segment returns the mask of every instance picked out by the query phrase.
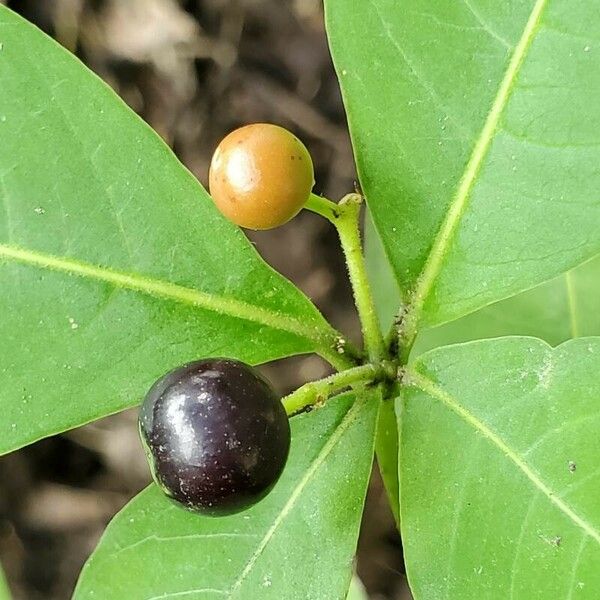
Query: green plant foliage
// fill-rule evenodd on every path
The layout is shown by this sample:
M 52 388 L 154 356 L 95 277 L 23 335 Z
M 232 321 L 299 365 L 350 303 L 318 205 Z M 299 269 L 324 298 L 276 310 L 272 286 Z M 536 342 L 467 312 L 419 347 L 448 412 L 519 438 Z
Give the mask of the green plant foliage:
M 553 345 L 578 336 L 600 335 L 600 313 L 597 300 L 600 295 L 600 258 L 596 258 L 562 275 L 533 289 L 486 307 L 445 325 L 422 331 L 417 338 L 412 354 L 414 358 L 428 350 L 441 346 L 478 339 L 514 335 L 528 335 L 538 337 Z M 367 260 L 377 307 L 384 326 L 391 326 L 394 317 L 398 314 L 400 295 L 380 241 L 370 219 L 366 223 L 367 242 L 366 247 Z M 398 480 L 397 476 L 398 444 L 395 413 L 391 405 L 384 405 L 380 413 L 379 432 L 376 445 L 378 461 L 394 513 L 398 503 Z
M 370 280 L 373 284 L 372 288 L 375 305 L 381 324 L 385 328 L 390 327 L 394 318 L 398 312 L 400 294 L 380 240 L 368 212 L 365 219 L 365 257 L 367 270 Z M 391 509 L 397 525 L 399 525 L 398 440 L 397 424 L 393 401 L 385 401 L 380 409 L 375 447 L 378 467 L 381 474 L 388 497 Z
M 9 587 L 4 574 L 0 566 L 0 600 L 11 600 L 11 596 Z M 356 600 L 360 600 L 360 597 L 356 597 Z
M 600 312 L 597 307 L 600 294 L 600 257 L 596 257 L 582 265 L 532 289 L 488 306 L 450 323 L 421 331 L 412 352 L 413 356 L 418 356 L 424 352 L 440 346 L 484 338 L 508 335 L 528 335 L 541 338 L 553 346 L 575 337 L 600 335 Z M 373 290 L 379 314 L 385 326 L 390 326 L 400 307 L 400 294 L 376 232 L 373 227 L 371 220 L 367 220 L 367 238 L 366 251 L 370 277 L 374 283 Z
M 375 305 L 384 331 L 391 327 L 395 318 L 399 315 L 400 306 L 405 303 L 391 267 L 383 245 L 374 225 L 370 211 L 366 211 L 364 227 L 365 247 L 365 259 L 369 278 L 372 283 L 372 289 Z
M 600 586 L 600 494 L 598 426 L 598 391 L 600 387 L 600 338 L 586 338 L 570 341 L 554 349 L 534 338 L 501 338 L 436 349 L 422 356 L 410 367 L 399 421 L 401 444 L 401 523 L 409 580 L 416 599 L 545 598 L 597 599 Z
M 348 589 L 361 514 L 372 461 L 375 425 L 378 403 L 373 394 L 353 403 L 354 395 L 347 394 L 331 400 L 322 409 L 292 419 L 292 447 L 289 461 L 280 481 L 266 499 L 246 512 L 223 518 L 200 517 L 175 506 L 153 485 L 144 491 L 117 515 L 107 529 L 98 547 L 83 570 L 74 596 L 76 600 L 119 597 L 131 600 L 183 596 L 195 599 L 238 598 L 242 600 L 296 598 L 344 598 Z
M 489 306 L 453 322 L 422 332 L 413 349 L 413 355 L 418 356 L 427 350 L 446 344 L 513 334 L 529 335 L 541 338 L 553 346 L 572 338 L 593 335 L 600 335 L 600 313 L 598 302 L 600 295 L 600 258 L 596 258 L 539 286 L 513 297 Z
M 342 223 L 345 210 L 313 195 L 313 209 L 338 224 L 371 363 L 359 368 L 387 381 L 329 399 L 323 408 L 292 418 L 292 450 L 284 475 L 267 498 L 244 513 L 219 519 L 202 517 L 175 506 L 152 484 L 116 515 L 81 574 L 74 599 L 350 599 L 367 598 L 358 580 L 351 582 L 354 553 L 374 448 L 402 535 L 409 577 L 416 600 L 453 600 L 559 598 L 594 600 L 600 588 L 600 445 L 597 440 L 600 339 L 579 337 L 600 332 L 600 195 L 600 103 L 592 101 L 600 85 L 600 4 L 555 0 L 432 2 L 421 0 L 325 0 L 328 31 L 348 113 L 359 172 L 375 225 L 367 222 L 367 260 L 381 320 L 389 327 L 401 304 L 403 354 L 386 361 L 365 278 L 355 220 Z M 0 454 L 136 404 L 155 379 L 171 368 L 198 357 L 227 356 L 254 364 L 295 353 L 316 352 L 340 369 L 352 362 L 335 351 L 338 335 L 303 294 L 264 263 L 240 231 L 220 216 L 206 192 L 159 138 L 74 57 L 7 8 L 0 6 L 0 368 L 3 378 Z M 318 402 L 336 389 L 326 380 L 304 386 L 295 398 Z
M 600 26 L 600 11 L 596 2 L 574 4 L 565 0 L 513 0 L 504 3 L 372 0 L 368 1 L 328 0 L 326 4 L 328 34 L 346 105 L 361 183 L 404 296 L 411 299 L 412 327 L 420 318 L 427 327 L 445 322 L 558 276 L 599 252 L 600 187 L 598 128 L 600 124 L 600 103 L 590 101 L 590 92 L 600 87 L 597 33 Z
M 512 335 L 527 335 L 541 338 L 553 346 L 575 337 L 600 335 L 600 312 L 597 307 L 600 294 L 600 256 L 532 289 L 502 301 L 497 302 L 445 325 L 421 331 L 411 354 L 417 356 L 430 349 L 444 345 L 484 338 Z M 368 220 L 366 229 L 367 237 L 366 251 L 370 277 L 374 284 L 374 294 L 378 310 L 385 327 L 389 327 L 400 308 L 400 295 L 382 246 L 370 220 Z
M 385 400 L 381 405 L 379 417 L 375 447 L 376 451 L 377 463 L 389 500 L 391 510 L 397 525 L 399 526 L 399 492 L 398 469 L 398 433 L 396 420 L 395 407 L 393 400 L 391 398 Z
M 150 384 L 167 369 L 200 356 L 224 355 L 255 363 L 300 352 L 317 351 L 327 354 L 335 334 L 305 296 L 263 262 L 241 232 L 219 215 L 205 191 L 150 128 L 137 118 L 109 88 L 48 37 L 4 7 L 0 6 L 0 312 L 0 369 L 3 379 L 0 428 L 0 454 L 43 437 L 87 422 L 138 403 Z
M 354 576 L 352 579 L 348 595 L 346 600 L 368 600 L 368 596 L 364 587 L 362 583 L 358 577 Z

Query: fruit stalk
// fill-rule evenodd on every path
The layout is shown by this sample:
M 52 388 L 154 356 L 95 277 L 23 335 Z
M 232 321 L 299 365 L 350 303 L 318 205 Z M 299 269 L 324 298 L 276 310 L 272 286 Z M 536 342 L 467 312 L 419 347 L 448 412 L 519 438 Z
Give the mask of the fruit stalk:
M 378 363 L 387 356 L 379 320 L 375 308 L 366 269 L 359 229 L 359 218 L 362 199 L 360 195 L 353 193 L 346 196 L 337 204 L 312 193 L 306 205 L 306 208 L 328 219 L 337 229 L 343 251 L 345 256 L 357 310 L 359 315 L 364 342 L 369 359 L 372 363 Z
M 289 395 L 283 398 L 282 402 L 286 411 L 289 416 L 296 414 L 306 409 L 310 406 L 319 405 L 323 404 L 332 394 L 352 385 L 359 383 L 366 383 L 373 382 L 382 374 L 380 369 L 373 365 L 367 364 L 343 371 L 332 375 L 317 381 L 310 382 L 305 384 Z

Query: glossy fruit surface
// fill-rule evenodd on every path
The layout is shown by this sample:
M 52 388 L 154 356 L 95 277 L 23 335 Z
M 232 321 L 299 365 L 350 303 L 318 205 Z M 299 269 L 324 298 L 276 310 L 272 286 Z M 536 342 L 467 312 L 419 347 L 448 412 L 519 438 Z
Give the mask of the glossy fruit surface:
M 244 510 L 264 497 L 277 481 L 286 463 L 290 442 L 290 431 L 288 418 L 281 402 L 268 383 L 250 366 L 231 359 L 206 359 L 187 364 L 168 373 L 156 382 L 145 398 L 139 417 L 140 432 L 155 480 L 168 496 L 190 509 L 210 515 L 224 515 Z
M 237 129 L 224 138 L 213 155 L 209 175 L 210 193 L 217 207 L 225 216 L 238 225 L 252 229 L 270 229 L 286 223 L 298 213 L 307 201 L 314 183 L 314 174 L 312 160 L 306 147 L 290 131 L 272 124 L 252 124 Z

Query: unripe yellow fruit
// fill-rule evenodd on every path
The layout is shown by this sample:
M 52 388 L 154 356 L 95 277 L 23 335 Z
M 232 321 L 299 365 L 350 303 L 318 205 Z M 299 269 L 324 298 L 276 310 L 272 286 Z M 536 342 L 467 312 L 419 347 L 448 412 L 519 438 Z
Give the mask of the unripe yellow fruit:
M 233 131 L 222 140 L 212 158 L 209 174 L 209 189 L 216 206 L 228 219 L 242 227 L 261 230 L 274 228 L 287 222 L 300 211 L 308 199 L 314 183 L 314 171 L 311 157 L 305 146 L 289 131 L 276 125 L 259 123 L 245 126 Z

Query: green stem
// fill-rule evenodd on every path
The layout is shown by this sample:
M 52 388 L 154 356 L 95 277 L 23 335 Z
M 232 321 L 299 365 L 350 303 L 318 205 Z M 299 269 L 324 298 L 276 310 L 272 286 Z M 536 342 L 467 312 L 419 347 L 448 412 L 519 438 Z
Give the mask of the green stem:
M 360 194 L 347 194 L 338 205 L 327 199 L 311 194 L 306 208 L 328 219 L 337 229 L 343 251 L 345 256 L 356 305 L 360 320 L 364 342 L 371 362 L 377 363 L 385 357 L 386 351 L 379 321 L 376 313 L 366 270 L 359 230 L 359 217 L 362 200 Z
M 367 364 L 349 369 L 329 376 L 320 380 L 311 382 L 305 384 L 289 395 L 282 399 L 282 402 L 288 415 L 293 415 L 312 405 L 324 403 L 329 396 L 336 392 L 356 383 L 373 381 L 382 374 L 381 370 L 370 364 Z
M 340 215 L 341 206 L 326 198 L 317 195 L 312 192 L 304 208 L 323 216 L 335 225 L 336 225 L 336 221 Z

